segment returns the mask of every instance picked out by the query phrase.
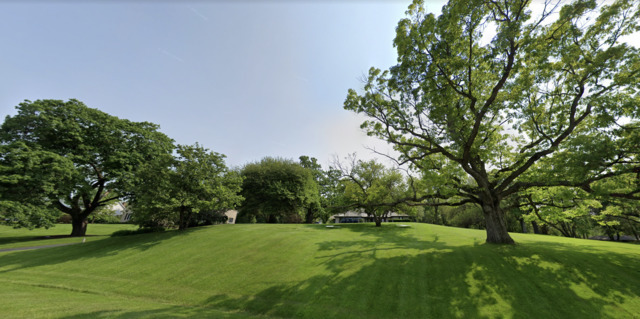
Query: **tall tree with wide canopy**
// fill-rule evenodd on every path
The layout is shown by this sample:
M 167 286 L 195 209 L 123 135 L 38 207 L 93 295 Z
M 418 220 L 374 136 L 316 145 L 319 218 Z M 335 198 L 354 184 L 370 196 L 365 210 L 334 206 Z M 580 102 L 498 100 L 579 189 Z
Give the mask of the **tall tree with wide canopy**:
M 86 232 L 88 216 L 98 208 L 128 196 L 138 167 L 143 163 L 171 151 L 173 141 L 158 131 L 158 125 L 146 122 L 133 122 L 112 116 L 72 99 L 68 101 L 52 100 L 25 101 L 17 106 L 18 114 L 7 117 L 0 128 L 0 169 L 4 175 L 0 182 L 0 202 L 5 209 L 5 220 L 16 226 L 50 226 L 53 209 L 72 216 L 72 236 L 83 236 Z
M 505 212 L 501 206 L 503 199 L 532 187 L 549 186 L 573 186 L 589 190 L 592 183 L 612 176 L 638 172 L 637 131 L 640 114 L 640 54 L 638 49 L 624 42 L 624 37 L 637 33 L 640 19 L 639 1 L 620 0 L 600 7 L 592 0 L 578 0 L 565 5 L 549 0 L 543 3 L 529 0 L 452 0 L 443 7 L 440 17 L 425 13 L 423 1 L 417 0 L 408 8 L 409 17 L 399 22 L 394 43 L 398 53 L 398 64 L 387 71 L 371 68 L 362 94 L 350 89 L 344 108 L 368 116 L 362 126 L 369 134 L 388 141 L 400 153 L 398 161 L 428 174 L 436 171 L 443 180 L 442 188 L 454 192 L 444 195 L 436 188 L 411 199 L 416 202 L 435 197 L 448 198 L 437 205 L 474 203 L 482 207 L 486 221 L 488 243 L 513 243 L 505 225 Z M 638 196 L 633 191 L 622 196 Z

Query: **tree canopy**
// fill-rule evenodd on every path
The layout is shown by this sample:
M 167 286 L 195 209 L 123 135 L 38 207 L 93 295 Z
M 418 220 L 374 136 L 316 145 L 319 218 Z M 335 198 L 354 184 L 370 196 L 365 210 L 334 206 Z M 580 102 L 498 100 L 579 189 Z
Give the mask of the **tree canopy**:
M 87 217 L 99 207 L 129 196 L 136 170 L 141 164 L 171 151 L 173 141 L 158 131 L 158 125 L 146 122 L 133 122 L 112 116 L 72 99 L 68 101 L 50 100 L 25 101 L 17 106 L 18 114 L 6 117 L 0 129 L 0 169 L 3 173 L 0 179 L 0 203 L 4 222 L 17 226 L 37 227 L 48 226 L 62 213 L 71 215 L 72 220 L 72 236 L 82 236 L 86 233 Z
M 308 209 L 320 206 L 318 186 L 314 179 L 312 171 L 291 160 L 267 157 L 258 162 L 246 164 L 240 171 L 244 179 L 241 193 L 245 200 L 241 206 L 238 219 L 246 221 L 255 217 L 256 221 L 272 223 L 285 222 L 300 222 L 306 214 Z
M 73 176 L 73 163 L 69 160 L 60 155 L 43 150 L 37 147 L 31 148 L 23 142 L 17 142 L 0 146 L 0 210 L 4 223 L 16 227 L 49 227 L 59 219 L 61 212 L 55 208 L 48 195 L 60 192 L 60 188 L 71 183 Z
M 580 188 L 593 195 L 598 188 L 601 195 L 636 199 L 640 193 L 640 160 L 637 149 L 640 135 L 640 54 L 638 49 L 624 42 L 624 37 L 637 33 L 640 16 L 639 2 L 622 0 L 600 6 L 594 0 L 578 0 L 565 5 L 548 0 L 533 9 L 531 0 L 496 1 L 474 0 L 452 0 L 442 8 L 442 14 L 438 17 L 425 11 L 423 1 L 417 0 L 408 8 L 408 17 L 399 22 L 394 43 L 398 53 L 398 64 L 385 71 L 371 68 L 362 94 L 350 89 L 344 108 L 369 117 L 362 125 L 370 134 L 392 143 L 400 155 L 397 159 L 400 164 L 408 164 L 428 178 L 438 178 L 440 187 L 424 189 L 410 200 L 417 204 L 432 205 L 458 205 L 473 203 L 481 207 L 485 217 L 488 243 L 514 243 L 506 230 L 503 200 L 531 188 L 559 186 Z M 603 180 L 625 175 L 635 176 L 627 189 L 607 190 L 597 187 Z M 441 198 L 436 203 L 428 198 Z
M 221 215 L 228 210 L 235 208 L 244 199 L 239 194 L 243 180 L 238 173 L 227 168 L 224 162 L 224 155 L 210 151 L 196 144 L 192 146 L 178 145 L 175 156 L 165 156 L 157 158 L 144 165 L 140 170 L 136 185 L 134 189 L 133 206 L 135 211 L 134 218 L 135 222 L 142 226 L 153 225 L 178 225 L 179 229 L 185 229 L 206 214 Z
M 408 196 L 409 188 L 405 182 L 405 178 L 399 171 L 387 168 L 374 160 L 366 161 L 358 160 L 353 156 L 348 159 L 352 160 L 348 163 L 338 165 L 342 173 L 342 183 L 344 187 L 341 203 L 343 207 L 362 210 L 374 219 L 376 226 L 380 227 L 382 222 L 392 211 L 400 212 L 408 209 L 403 200 Z

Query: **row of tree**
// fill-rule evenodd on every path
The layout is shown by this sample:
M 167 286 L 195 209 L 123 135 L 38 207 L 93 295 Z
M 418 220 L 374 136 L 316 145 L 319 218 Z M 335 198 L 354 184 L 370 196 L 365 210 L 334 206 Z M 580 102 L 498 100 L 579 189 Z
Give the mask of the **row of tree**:
M 142 227 L 177 227 L 181 229 L 225 221 L 224 211 L 240 206 L 239 222 L 290 223 L 322 221 L 327 223 L 332 215 L 350 210 L 362 211 L 372 217 L 378 227 L 389 212 L 409 213 L 418 221 L 463 227 L 486 228 L 481 208 L 470 204 L 452 205 L 458 199 L 455 190 L 447 188 L 442 175 L 419 171 L 405 172 L 387 167 L 375 161 L 362 161 L 352 155 L 324 170 L 314 157 L 301 156 L 298 162 L 277 158 L 267 158 L 235 170 L 228 169 L 224 162 L 224 155 L 209 151 L 197 144 L 191 146 L 175 145 L 151 123 L 136 123 L 116 118 L 86 106 L 75 100 L 67 101 L 44 100 L 19 104 L 17 115 L 6 119 L 1 128 L 2 140 L 0 162 L 0 204 L 4 223 L 19 227 L 48 227 L 59 219 L 60 214 L 67 214 L 73 225 L 72 236 L 85 235 L 88 219 L 93 219 L 114 201 L 127 201 L 135 212 L 134 221 Z M 640 203 L 631 199 L 597 201 L 590 193 L 576 187 L 556 186 L 531 188 L 503 202 L 506 230 L 527 232 L 526 224 L 530 224 L 535 233 L 556 233 L 569 237 L 585 237 L 599 227 L 607 235 L 631 234 L 638 237 L 640 232 Z M 634 187 L 634 181 L 627 178 L 607 179 L 607 185 L 593 184 L 611 190 Z M 426 197 L 422 202 L 413 200 L 435 191 L 440 197 Z
M 410 208 L 402 201 L 396 201 L 407 197 L 409 188 L 405 176 L 397 170 L 388 168 L 374 160 L 368 161 L 357 160 L 354 155 L 349 157 L 343 162 L 335 161 L 334 166 L 324 171 L 315 158 L 301 156 L 299 162 L 284 159 L 266 158 L 259 162 L 246 165 L 240 170 L 244 181 L 241 193 L 245 199 L 240 211 L 239 222 L 264 222 L 268 223 L 287 222 L 300 222 L 311 223 L 317 220 L 327 223 L 332 215 L 350 210 L 361 211 L 374 219 L 376 226 L 380 226 L 383 219 L 391 212 L 406 212 Z
M 248 164 L 239 172 L 244 179 L 242 194 L 246 199 L 241 208 L 238 222 L 293 223 L 320 220 L 327 222 L 332 215 L 350 210 L 364 212 L 374 220 L 378 227 L 391 211 L 406 214 L 417 221 L 459 227 L 487 229 L 482 208 L 471 203 L 457 206 L 447 205 L 456 195 L 451 193 L 448 200 L 433 198 L 423 202 L 413 202 L 406 199 L 422 196 L 426 190 L 435 188 L 443 194 L 445 190 L 438 179 L 432 176 L 389 168 L 375 161 L 361 161 L 353 155 L 341 161 L 335 160 L 329 170 L 323 170 L 314 158 L 302 156 L 299 162 L 284 159 L 266 158 L 259 162 Z M 619 239 L 621 234 L 631 235 L 640 240 L 640 202 L 636 200 L 598 201 L 593 195 L 578 188 L 568 187 L 537 187 L 508 199 L 502 203 L 505 213 L 505 224 L 509 232 L 531 232 L 539 234 L 551 234 L 581 238 L 604 234 L 613 239 Z M 613 185 L 610 179 L 608 187 L 623 187 L 626 185 Z
M 288 169 L 304 171 L 284 161 L 270 159 L 272 168 L 264 170 L 259 163 L 247 165 L 239 178 L 222 166 L 212 169 L 198 166 L 221 161 L 222 156 L 195 146 L 178 148 L 152 124 L 126 121 L 86 107 L 77 101 L 39 101 L 20 104 L 18 116 L 6 118 L 0 133 L 1 207 L 6 222 L 25 226 L 49 223 L 53 220 L 48 212 L 52 207 L 72 216 L 75 236 L 85 233 L 87 215 L 111 200 L 130 197 L 144 213 L 176 214 L 181 228 L 192 215 L 240 202 L 237 194 L 211 203 L 211 195 L 232 194 L 243 176 L 244 216 L 267 222 L 309 220 L 331 207 L 363 210 L 376 217 L 386 212 L 417 207 L 460 207 L 474 205 L 482 210 L 489 243 L 512 243 L 507 221 L 512 216 L 521 216 L 523 223 L 535 220 L 566 235 L 579 236 L 580 221 L 589 218 L 610 229 L 637 224 L 640 187 L 640 50 L 624 40 L 640 32 L 640 0 L 620 0 L 599 4 L 594 0 L 577 0 L 563 5 L 560 1 L 547 0 L 534 7 L 531 0 L 488 1 L 484 0 L 450 0 L 438 17 L 425 11 L 423 0 L 414 0 L 405 19 L 399 22 L 394 43 L 398 53 L 398 64 L 385 71 L 371 67 L 362 93 L 350 89 L 344 107 L 369 118 L 361 125 L 369 134 L 388 141 L 398 153 L 397 164 L 408 169 L 406 176 L 372 163 L 354 161 L 335 171 L 341 182 L 325 188 L 321 184 L 332 179 L 331 174 L 321 174 L 316 161 L 306 158 L 296 163 L 312 173 L 276 181 L 266 177 Z M 197 185 L 186 168 L 221 177 Z M 254 202 L 252 190 L 269 189 L 269 195 Z M 287 199 L 277 203 L 268 203 L 270 198 Z M 337 191 L 345 196 L 321 196 Z M 196 191 L 207 196 L 188 197 Z M 193 155 L 207 153 L 206 157 L 195 159 Z M 253 185 L 250 176 L 259 177 Z
M 275 222 L 312 222 L 319 219 L 326 222 L 331 214 L 349 209 L 361 209 L 375 217 L 377 226 L 392 207 L 385 202 L 406 196 L 403 176 L 375 162 L 362 162 L 351 158 L 350 166 L 324 171 L 315 158 L 301 156 L 299 162 L 276 158 L 267 158 L 255 163 L 250 163 L 235 171 L 225 166 L 224 155 L 210 151 L 199 145 L 175 145 L 174 141 L 159 131 L 157 125 L 145 122 L 131 122 L 88 107 L 79 101 L 39 100 L 24 102 L 17 106 L 18 114 L 7 117 L 0 128 L 0 211 L 3 223 L 18 227 L 49 227 L 65 213 L 72 222 L 72 236 L 85 236 L 89 219 L 117 201 L 126 201 L 133 212 L 133 221 L 144 227 L 176 227 L 180 229 L 225 221 L 224 213 L 241 205 L 239 221 Z

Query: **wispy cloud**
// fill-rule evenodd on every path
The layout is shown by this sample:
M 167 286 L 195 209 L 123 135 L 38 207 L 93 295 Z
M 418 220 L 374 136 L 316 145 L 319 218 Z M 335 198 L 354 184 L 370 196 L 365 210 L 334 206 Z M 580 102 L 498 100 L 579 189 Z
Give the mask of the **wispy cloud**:
M 195 14 L 201 18 L 205 21 L 209 20 L 208 19 L 207 17 L 197 10 L 191 6 L 188 6 L 189 9 Z
M 163 49 L 159 48 L 158 47 L 158 51 L 159 51 L 165 55 L 179 62 L 184 63 L 184 60 L 181 58 Z

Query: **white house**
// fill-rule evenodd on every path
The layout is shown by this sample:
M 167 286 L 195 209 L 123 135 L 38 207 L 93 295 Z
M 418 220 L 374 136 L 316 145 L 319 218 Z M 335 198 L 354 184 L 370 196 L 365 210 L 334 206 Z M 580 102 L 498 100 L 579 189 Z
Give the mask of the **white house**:
M 124 223 L 129 221 L 131 219 L 132 213 L 130 209 L 128 208 L 128 204 L 125 202 L 116 202 L 112 204 L 111 204 L 109 208 L 110 210 L 114 211 L 114 212 L 116 216 L 120 217 L 120 222 Z
M 224 213 L 227 217 L 227 224 L 234 224 L 236 223 L 238 211 L 236 210 L 230 210 Z

